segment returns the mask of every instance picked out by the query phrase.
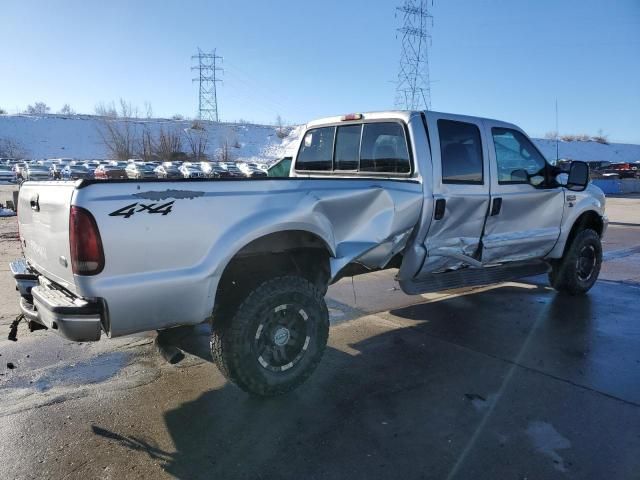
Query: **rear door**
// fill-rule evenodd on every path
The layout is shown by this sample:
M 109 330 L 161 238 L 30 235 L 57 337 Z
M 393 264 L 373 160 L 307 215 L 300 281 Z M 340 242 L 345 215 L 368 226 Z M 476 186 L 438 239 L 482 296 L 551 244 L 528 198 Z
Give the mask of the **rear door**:
M 434 201 L 433 216 L 425 242 L 427 257 L 422 268 L 422 273 L 431 273 L 472 263 L 479 258 L 481 238 L 489 204 L 490 175 L 487 150 L 481 120 L 472 118 L 433 113 L 428 113 L 427 118 L 428 130 L 430 134 L 433 168 L 433 191 Z
M 564 190 L 556 183 L 551 171 L 551 167 L 542 155 L 525 134 L 511 125 L 485 119 L 486 134 L 491 140 L 489 150 L 493 174 L 491 180 L 491 195 L 492 207 L 486 223 L 483 243 L 482 262 L 489 263 L 516 261 L 543 257 L 551 251 L 559 237 L 564 205 Z
M 71 291 L 75 291 L 75 287 L 70 258 L 69 227 L 69 218 L 71 201 L 75 186 L 73 182 L 27 182 L 20 188 L 18 212 L 19 228 L 23 252 L 29 263 L 41 274 Z

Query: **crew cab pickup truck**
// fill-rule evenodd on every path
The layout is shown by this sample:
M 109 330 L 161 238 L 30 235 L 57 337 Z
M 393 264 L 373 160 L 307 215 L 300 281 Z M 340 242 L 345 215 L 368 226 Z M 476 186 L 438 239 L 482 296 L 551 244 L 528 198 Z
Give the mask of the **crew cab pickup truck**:
M 548 163 L 526 134 L 515 125 L 495 120 L 427 111 L 391 111 L 324 118 L 307 124 L 287 178 L 155 180 L 97 180 L 25 182 L 19 193 L 18 221 L 24 258 L 10 264 L 21 295 L 21 310 L 32 326 L 45 326 L 70 339 L 80 341 L 98 340 L 103 332 L 110 337 L 205 322 L 212 322 L 211 354 L 222 372 L 242 389 L 257 395 L 276 395 L 295 388 L 311 374 L 321 357 L 327 341 L 329 322 L 324 298 L 328 285 L 343 277 L 394 267 L 401 290 L 413 294 L 500 282 L 548 272 L 551 286 L 562 293 L 583 294 L 591 288 L 599 274 L 602 259 L 601 240 L 607 225 L 604 193 L 590 182 L 588 165 L 574 161 L 567 175 Z

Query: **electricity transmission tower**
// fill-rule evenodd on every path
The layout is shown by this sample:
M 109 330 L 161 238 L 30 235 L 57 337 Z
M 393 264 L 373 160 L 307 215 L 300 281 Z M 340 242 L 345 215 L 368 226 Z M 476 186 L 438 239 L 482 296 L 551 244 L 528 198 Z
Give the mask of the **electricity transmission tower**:
M 191 67 L 191 71 L 196 70 L 199 75 L 191 81 L 195 82 L 199 82 L 199 104 L 198 108 L 199 114 L 199 118 L 204 120 L 219 121 L 218 105 L 217 100 L 217 83 L 223 81 L 218 77 L 218 73 L 224 70 L 217 65 L 222 62 L 223 58 L 216 55 L 216 49 L 211 53 L 205 53 L 198 47 L 198 54 L 192 56 L 192 60 L 198 59 L 198 65 Z
M 428 48 L 431 43 L 431 37 L 430 30 L 433 26 L 433 18 L 427 7 L 428 0 L 404 0 L 403 5 L 395 9 L 402 15 L 403 23 L 397 30 L 402 36 L 402 49 L 397 82 L 395 104 L 398 108 L 410 110 L 431 109 Z

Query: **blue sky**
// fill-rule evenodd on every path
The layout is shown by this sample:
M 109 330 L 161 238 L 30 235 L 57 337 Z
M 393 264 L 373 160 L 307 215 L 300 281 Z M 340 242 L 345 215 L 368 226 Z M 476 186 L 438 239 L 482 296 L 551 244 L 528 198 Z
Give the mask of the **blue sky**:
M 96 104 L 124 98 L 140 106 L 149 101 L 156 116 L 197 115 L 197 87 L 192 83 L 191 58 L 198 46 L 207 51 L 215 48 L 224 58 L 224 83 L 218 91 L 222 119 L 273 123 L 278 113 L 285 121 L 300 123 L 317 117 L 350 112 L 392 108 L 400 49 L 394 7 L 402 1 L 328 0 L 320 1 L 144 1 L 0 0 L 1 47 L 0 106 L 12 114 L 37 100 L 45 101 L 55 111 L 68 102 L 77 112 L 92 113 Z M 561 133 L 596 133 L 601 129 L 614 141 L 640 143 L 640 0 L 595 1 L 591 0 L 435 0 L 432 9 L 434 17 L 433 40 L 430 52 L 433 110 L 501 118 L 519 124 L 533 136 L 541 136 L 555 127 L 554 101 L 558 98 Z

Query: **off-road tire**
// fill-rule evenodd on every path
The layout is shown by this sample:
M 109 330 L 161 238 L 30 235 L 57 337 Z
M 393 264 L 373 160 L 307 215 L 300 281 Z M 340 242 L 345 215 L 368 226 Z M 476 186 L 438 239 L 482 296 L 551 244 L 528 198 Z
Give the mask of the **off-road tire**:
M 581 295 L 586 293 L 594 284 L 598 277 L 602 262 L 602 248 L 600 238 L 596 231 L 589 229 L 584 229 L 577 234 L 565 252 L 563 258 L 553 263 L 551 272 L 549 274 L 549 281 L 551 286 L 558 291 L 572 295 Z M 587 276 L 580 273 L 579 263 L 581 256 L 585 250 L 593 253 L 594 257 L 594 262 L 591 273 Z
M 301 384 L 313 373 L 323 354 L 327 342 L 329 326 L 328 310 L 322 294 L 314 285 L 304 278 L 295 276 L 282 276 L 267 281 L 254 288 L 234 312 L 226 312 L 223 308 L 213 321 L 211 348 L 213 360 L 226 378 L 248 393 L 258 396 L 272 396 L 282 394 L 292 390 Z M 284 306 L 291 307 L 293 314 L 300 311 L 307 316 L 304 326 L 308 341 L 296 364 L 282 371 L 274 371 L 272 366 L 263 366 L 258 359 L 263 359 L 256 351 L 256 343 L 266 316 L 272 315 Z

